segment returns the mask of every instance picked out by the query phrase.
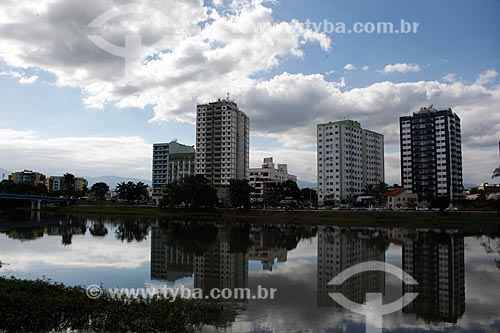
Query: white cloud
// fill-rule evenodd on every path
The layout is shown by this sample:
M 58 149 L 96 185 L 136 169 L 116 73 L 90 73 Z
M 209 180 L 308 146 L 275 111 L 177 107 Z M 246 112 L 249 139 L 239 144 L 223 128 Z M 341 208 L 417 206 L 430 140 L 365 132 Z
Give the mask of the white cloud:
M 151 145 L 146 143 L 142 138 L 136 137 L 63 137 L 57 138 L 43 137 L 32 131 L 17 131 L 6 129 L 0 129 L 0 159 L 3 168 L 10 170 L 20 170 L 28 168 L 51 175 L 60 175 L 67 171 L 82 176 L 99 176 L 112 174 L 120 176 L 135 176 L 146 179 L 151 179 Z
M 480 74 L 475 82 L 475 84 L 480 85 L 484 85 L 490 83 L 496 78 L 498 74 L 495 69 L 490 69 Z
M 457 75 L 453 73 L 449 73 L 443 77 L 442 80 L 449 83 L 453 83 L 458 81 Z
M 364 71 L 368 71 L 370 67 L 371 66 L 366 65 L 362 67 L 363 72 Z
M 335 72 L 335 70 L 331 70 L 326 72 L 325 71 L 325 76 L 329 76 L 334 74 Z
M 347 71 L 351 71 L 356 69 L 356 67 L 352 64 L 346 64 L 343 69 Z
M 387 74 L 397 72 L 401 73 L 418 72 L 420 71 L 420 66 L 417 64 L 399 63 L 395 63 L 397 64 L 390 64 L 385 66 L 383 70 L 383 73 Z
M 34 75 L 29 77 L 24 77 L 20 78 L 19 83 L 23 84 L 24 85 L 29 85 L 34 83 L 38 78 L 38 76 Z
M 19 83 L 25 85 L 29 85 L 34 83 L 38 78 L 38 76 L 37 75 L 27 76 L 19 72 L 13 71 L 5 72 L 7 71 L 1 71 L 0 74 L 0 76 L 10 76 L 19 79 Z

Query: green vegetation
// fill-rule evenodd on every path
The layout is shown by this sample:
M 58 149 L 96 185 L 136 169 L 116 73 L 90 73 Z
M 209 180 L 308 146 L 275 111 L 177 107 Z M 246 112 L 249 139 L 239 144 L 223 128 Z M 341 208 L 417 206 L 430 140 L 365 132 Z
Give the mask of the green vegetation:
M 90 194 L 95 200 L 100 201 L 104 201 L 106 195 L 109 190 L 109 186 L 105 183 L 103 182 L 100 182 L 93 184 L 90 190 Z
M 65 173 L 63 176 L 63 184 L 62 189 L 63 187 L 63 193 L 67 196 L 73 196 L 75 193 L 75 177 L 73 174 L 69 173 Z
M 92 332 L 189 332 L 197 330 L 204 324 L 212 323 L 220 317 L 223 311 L 222 307 L 213 303 L 203 303 L 198 301 L 177 299 L 171 303 L 170 299 L 159 297 L 144 299 L 140 298 L 131 300 L 106 298 L 90 299 L 82 287 L 67 287 L 63 285 L 41 280 L 29 281 L 0 277 L 0 331 L 13 332 L 44 332 L 74 330 Z
M 492 178 L 500 177 L 500 166 L 494 170 Z
M 119 199 L 123 200 L 129 203 L 146 203 L 149 199 L 148 191 L 147 189 L 147 185 L 141 182 L 135 183 L 130 181 L 126 183 L 122 182 L 117 184 L 116 191 Z
M 159 206 L 166 207 L 173 207 L 177 206 L 192 207 L 196 208 L 203 207 L 214 208 L 218 203 L 217 192 L 202 175 L 198 175 L 194 176 L 187 176 L 181 179 L 168 184 L 164 189 L 163 194 L 163 199 Z
M 230 179 L 230 190 L 231 206 L 235 208 L 243 207 L 248 210 L 250 207 L 250 193 L 254 191 L 253 187 L 249 185 L 248 180 Z

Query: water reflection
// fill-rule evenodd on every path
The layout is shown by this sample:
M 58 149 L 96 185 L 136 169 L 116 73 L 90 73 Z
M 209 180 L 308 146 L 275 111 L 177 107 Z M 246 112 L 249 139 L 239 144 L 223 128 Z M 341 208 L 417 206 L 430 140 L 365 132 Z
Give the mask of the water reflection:
M 418 282 L 418 286 L 406 285 L 404 289 L 407 292 L 418 292 L 420 296 L 403 310 L 407 313 L 413 313 L 427 322 L 446 322 L 455 323 L 465 312 L 465 274 L 464 251 L 464 235 L 456 231 L 437 232 L 433 231 L 418 231 L 414 237 L 403 242 L 403 269 L 415 278 Z
M 419 292 L 417 299 L 401 311 L 383 319 L 387 331 L 419 331 L 423 329 L 457 331 L 474 328 L 484 331 L 498 332 L 500 312 L 500 240 L 496 233 L 473 235 L 454 230 L 429 230 L 398 228 L 360 228 L 289 225 L 239 224 L 212 222 L 147 220 L 139 219 L 129 221 L 62 216 L 49 218 L 0 221 L 0 261 L 11 264 L 3 267 L 0 273 L 23 277 L 35 278 L 44 275 L 57 281 L 70 284 L 90 284 L 103 282 L 106 287 L 138 287 L 164 284 L 202 288 L 205 292 L 213 288 L 250 288 L 254 290 L 260 285 L 278 288 L 278 300 L 239 302 L 239 310 L 215 321 L 219 324 L 235 331 L 299 331 L 309 329 L 313 331 L 364 331 L 363 318 L 358 318 L 340 307 L 327 295 L 332 292 L 340 292 L 353 301 L 363 304 L 366 293 L 383 293 L 385 303 L 398 299 L 405 292 Z M 418 281 L 418 286 L 405 285 L 379 272 L 362 273 L 338 286 L 329 286 L 328 282 L 342 271 L 359 263 L 371 260 L 389 262 L 402 268 Z
M 385 262 L 385 252 L 389 244 L 385 230 L 367 229 L 348 229 L 336 227 L 332 228 L 320 227 L 318 234 L 317 277 L 317 290 L 318 306 L 331 306 L 342 309 L 329 295 L 329 293 L 340 293 L 356 303 L 361 304 L 365 302 L 365 297 L 366 293 L 384 293 L 385 285 L 385 276 L 384 272 L 376 271 L 359 274 L 347 280 L 341 285 L 327 285 L 331 280 L 343 271 L 357 264 L 369 261 L 380 261 Z

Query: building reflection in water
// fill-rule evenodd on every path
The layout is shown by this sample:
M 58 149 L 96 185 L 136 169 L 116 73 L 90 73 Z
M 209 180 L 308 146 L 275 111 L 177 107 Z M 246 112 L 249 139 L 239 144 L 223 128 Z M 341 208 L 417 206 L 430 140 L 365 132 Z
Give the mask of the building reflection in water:
M 419 292 L 419 297 L 404 309 L 404 313 L 413 313 L 427 322 L 446 322 L 455 323 L 465 313 L 465 287 L 464 236 L 457 232 L 449 231 L 444 232 L 424 231 L 418 231 L 414 239 L 403 243 L 403 269 L 415 278 L 419 284 L 414 286 L 405 285 L 404 292 Z
M 29 220 L 17 222 L 13 224 L 9 223 L 3 224 L 0 225 L 0 232 L 6 234 L 9 238 L 24 241 L 30 241 L 39 239 L 45 236 L 53 237 L 56 236 L 61 236 L 61 244 L 67 246 L 72 244 L 73 235 L 85 235 L 87 230 L 87 225 L 86 220 L 82 219 L 68 217 L 66 218 L 57 218 L 51 219 L 42 224 L 37 221 Z
M 215 288 L 221 289 L 226 288 L 234 289 L 235 288 L 246 288 L 248 285 L 248 253 L 236 252 L 231 252 L 230 238 L 230 229 L 222 225 L 218 225 L 218 231 L 216 241 L 209 245 L 208 249 L 201 255 L 194 255 L 194 284 L 195 288 L 201 288 L 205 293 Z
M 167 230 L 154 226 L 151 231 L 151 280 L 165 280 L 174 282 L 179 279 L 192 276 L 193 272 L 193 254 L 185 251 L 169 243 L 167 237 Z
M 259 226 L 207 223 L 202 224 L 190 223 L 172 223 L 168 225 L 161 225 L 157 223 L 152 226 L 151 235 L 151 279 L 173 281 L 183 278 L 194 276 L 194 288 L 200 288 L 206 292 L 214 288 L 248 288 L 248 274 L 249 260 L 260 261 L 264 270 L 272 271 L 275 262 L 287 262 L 287 252 L 296 248 L 299 241 L 305 237 L 311 237 L 315 234 L 310 227 L 299 227 Z
M 249 250 L 249 260 L 261 261 L 263 270 L 272 271 L 275 261 L 282 263 L 287 261 L 287 248 L 282 244 L 277 243 L 272 233 L 267 229 L 254 228 L 250 235 L 251 240 L 253 244 Z
M 387 244 L 387 236 L 382 230 L 360 230 L 332 227 L 319 227 L 318 234 L 317 281 L 317 302 L 318 306 L 329 306 L 341 309 L 341 306 L 336 303 L 328 294 L 333 292 L 341 293 L 346 297 L 355 302 L 361 304 L 365 303 L 365 297 L 366 293 L 379 293 L 383 294 L 385 291 L 385 276 L 383 272 L 375 271 L 358 274 L 345 281 L 342 285 L 337 286 L 327 285 L 333 278 L 343 271 L 354 265 L 368 261 L 380 261 L 385 262 L 385 252 Z

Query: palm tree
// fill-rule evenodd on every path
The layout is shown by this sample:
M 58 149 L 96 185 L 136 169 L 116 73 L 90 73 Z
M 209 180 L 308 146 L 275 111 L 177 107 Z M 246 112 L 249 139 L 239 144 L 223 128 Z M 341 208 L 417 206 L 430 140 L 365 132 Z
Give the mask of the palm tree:
M 499 177 L 500 177 L 500 165 L 499 167 L 495 169 L 493 174 L 492 178 Z
M 67 173 L 63 175 L 63 184 L 64 193 L 68 196 L 70 196 L 74 194 L 75 190 L 75 177 L 74 175 L 70 173 Z
M 363 189 L 365 190 L 363 190 L 366 195 L 373 195 L 374 193 L 374 185 L 372 184 L 366 184 L 365 188 Z

